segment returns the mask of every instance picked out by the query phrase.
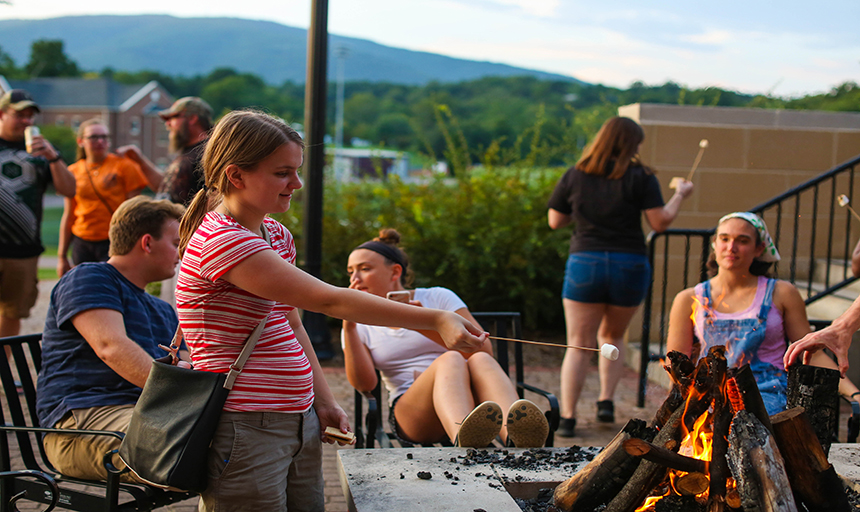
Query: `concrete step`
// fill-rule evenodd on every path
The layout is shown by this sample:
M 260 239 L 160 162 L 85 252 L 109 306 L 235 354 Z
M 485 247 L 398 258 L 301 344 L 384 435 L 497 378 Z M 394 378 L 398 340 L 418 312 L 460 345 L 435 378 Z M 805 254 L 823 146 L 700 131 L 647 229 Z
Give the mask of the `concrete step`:
M 844 275 L 852 277 L 850 260 L 846 264 L 841 260 L 832 260 L 818 259 L 815 266 L 812 279 L 814 283 L 825 283 L 828 269 L 829 268 L 830 281 L 831 285 L 841 281 Z M 860 281 L 857 281 L 839 291 L 842 293 L 851 294 L 855 297 L 860 295 Z M 823 284 L 821 289 L 824 289 Z

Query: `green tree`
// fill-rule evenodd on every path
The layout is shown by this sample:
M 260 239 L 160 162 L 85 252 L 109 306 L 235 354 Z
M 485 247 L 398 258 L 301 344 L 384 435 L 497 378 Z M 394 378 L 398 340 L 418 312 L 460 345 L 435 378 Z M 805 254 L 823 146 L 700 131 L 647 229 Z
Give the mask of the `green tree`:
M 0 49 L 0 74 L 7 78 L 19 78 L 22 76 L 22 72 L 16 65 L 12 57 L 1 48 Z
M 26 73 L 31 77 L 77 77 L 82 75 L 78 65 L 65 54 L 63 41 L 59 40 L 47 40 L 43 39 L 32 42 L 30 59 L 25 68 Z

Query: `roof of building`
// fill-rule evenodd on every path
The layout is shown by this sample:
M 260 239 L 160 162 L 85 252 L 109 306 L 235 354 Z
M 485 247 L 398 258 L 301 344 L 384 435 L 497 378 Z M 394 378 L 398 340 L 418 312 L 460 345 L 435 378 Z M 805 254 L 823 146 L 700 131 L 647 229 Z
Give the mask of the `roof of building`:
M 136 84 L 128 85 L 119 83 L 107 78 L 88 79 L 82 78 L 37 78 L 28 80 L 8 80 L 9 87 L 26 89 L 41 107 L 45 108 L 58 107 L 92 107 L 120 109 L 123 104 L 148 84 Z

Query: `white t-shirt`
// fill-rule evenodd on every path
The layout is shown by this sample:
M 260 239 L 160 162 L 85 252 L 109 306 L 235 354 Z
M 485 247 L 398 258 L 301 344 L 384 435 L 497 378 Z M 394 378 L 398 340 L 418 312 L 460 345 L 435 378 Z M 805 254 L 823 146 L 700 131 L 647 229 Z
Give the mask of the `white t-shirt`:
M 423 372 L 438 356 L 447 351 L 447 349 L 414 330 L 357 324 L 357 330 L 360 341 L 369 349 L 376 369 L 380 371 L 385 386 L 389 395 L 389 402 L 403 393 L 413 384 L 416 372 Z M 452 290 L 440 287 L 415 289 L 414 300 L 420 301 L 424 307 L 453 311 L 468 307 Z M 342 331 L 341 336 L 343 345 L 344 336 Z

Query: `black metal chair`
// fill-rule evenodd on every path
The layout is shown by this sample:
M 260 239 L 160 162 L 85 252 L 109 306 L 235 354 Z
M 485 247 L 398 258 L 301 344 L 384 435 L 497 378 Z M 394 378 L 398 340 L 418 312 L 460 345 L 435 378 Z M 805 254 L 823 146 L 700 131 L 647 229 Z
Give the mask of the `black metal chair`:
M 376 388 L 370 392 L 363 393 L 356 390 L 354 395 L 356 448 L 393 447 L 393 442 L 405 446 L 412 446 L 396 439 L 393 433 L 387 431 L 383 425 L 381 379 L 379 379 Z M 522 344 L 512 342 L 514 354 L 514 380 L 518 396 L 522 399 L 526 390 L 545 397 L 548 403 L 548 408 L 544 413 L 548 420 L 550 429 L 545 446 L 549 447 L 553 446 L 554 434 L 559 424 L 559 408 L 558 401 L 554 394 L 526 383 L 524 379 L 524 368 Z M 472 314 L 490 334 L 499 337 L 521 338 L 521 329 L 520 312 L 480 312 Z M 505 372 L 509 373 L 510 362 L 509 351 L 509 342 L 502 340 L 495 340 L 495 356 Z M 440 444 L 451 446 L 450 439 Z M 364 402 L 368 411 L 364 415 Z
M 105 435 L 122 438 L 123 434 L 118 432 L 85 430 L 66 430 L 37 427 L 35 376 L 41 368 L 41 334 L 14 336 L 0 339 L 0 347 L 10 347 L 15 370 L 7 357 L 0 357 L 0 378 L 5 399 L 0 406 L 0 429 L 7 435 L 0 435 L 0 512 L 12 512 L 16 510 L 14 503 L 22 498 L 50 505 L 49 511 L 58 501 L 63 508 L 82 512 L 101 511 L 113 512 L 124 511 L 147 511 L 194 497 L 193 493 L 164 491 L 150 486 L 120 483 L 121 471 L 111 464 L 111 455 L 116 451 L 105 454 L 104 463 L 108 473 L 107 482 L 76 479 L 58 474 L 47 459 L 41 437 L 46 433 Z M 10 435 L 15 441 L 26 472 L 13 468 L 9 440 Z M 45 474 L 49 479 L 39 477 L 36 473 Z M 7 411 L 11 421 L 5 420 Z M 21 387 L 15 381 L 16 374 Z

